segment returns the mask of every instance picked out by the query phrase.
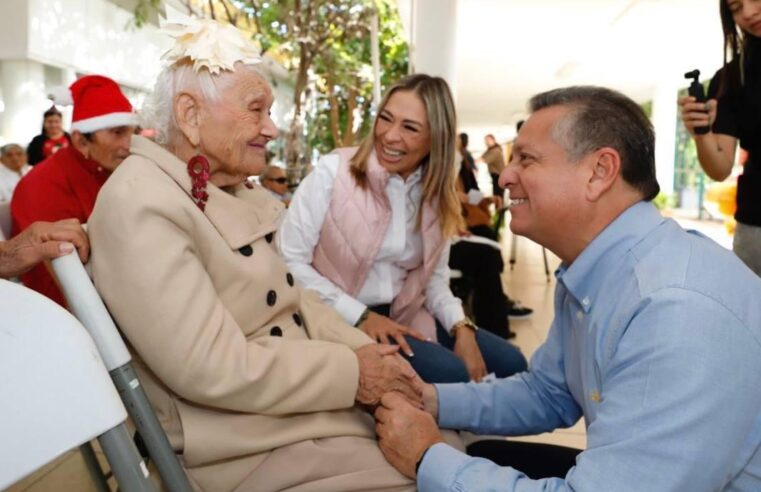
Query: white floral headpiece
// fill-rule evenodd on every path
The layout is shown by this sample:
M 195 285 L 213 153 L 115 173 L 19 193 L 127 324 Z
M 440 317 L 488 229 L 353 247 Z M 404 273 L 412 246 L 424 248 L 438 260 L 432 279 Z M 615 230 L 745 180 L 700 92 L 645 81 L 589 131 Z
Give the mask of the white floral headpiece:
M 202 69 L 206 69 L 212 74 L 217 74 L 222 70 L 228 70 L 233 71 L 235 63 L 256 64 L 262 61 L 259 51 L 252 41 L 246 37 L 244 33 L 230 24 L 224 24 L 214 20 L 200 19 L 175 15 L 173 19 L 162 22 L 162 31 L 175 39 L 175 45 L 161 57 L 171 66 L 187 62 L 192 62 L 194 70 L 198 73 Z

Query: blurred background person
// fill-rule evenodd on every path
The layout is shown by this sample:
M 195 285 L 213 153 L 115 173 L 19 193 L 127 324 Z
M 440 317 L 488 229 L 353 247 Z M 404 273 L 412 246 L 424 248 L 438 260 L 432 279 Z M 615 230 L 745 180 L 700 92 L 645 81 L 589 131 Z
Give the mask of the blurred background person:
M 99 191 L 114 170 L 128 155 L 136 119 L 131 105 L 113 80 L 99 75 L 91 75 L 79 79 L 71 85 L 70 90 L 74 102 L 72 130 L 72 145 L 64 148 L 37 166 L 18 183 L 11 202 L 12 232 L 15 237 L 36 221 L 56 221 L 73 217 L 83 224 L 87 222 L 92 211 Z M 65 300 L 47 266 L 39 265 L 20 277 L 24 284 L 64 306 Z
M 43 114 L 43 122 L 41 134 L 34 137 L 27 148 L 27 152 L 30 166 L 33 166 L 54 154 L 59 150 L 69 147 L 71 144 L 71 138 L 69 134 L 64 131 L 62 121 L 62 114 L 54 105 Z
M 11 143 L 0 148 L 0 185 L 0 202 L 4 201 L 6 202 L 10 201 L 15 188 L 22 177 L 31 170 L 31 166 L 27 162 L 27 155 L 23 147 L 17 144 Z
M 289 189 L 288 179 L 285 170 L 278 166 L 270 164 L 266 166 L 259 179 L 262 186 L 268 190 L 274 197 L 280 201 L 287 207 L 292 199 L 292 194 Z
M 463 187 L 463 191 L 467 193 L 472 189 L 480 190 L 477 181 L 476 174 L 477 170 L 474 158 L 468 149 L 469 137 L 467 133 L 461 133 L 458 135 L 457 146 L 457 150 L 461 157 L 461 161 L 458 172 L 459 179 Z
M 733 249 L 740 259 L 757 274 L 761 276 L 761 186 L 761 2 L 746 0 L 720 0 L 720 14 L 724 36 L 725 60 L 724 65 L 711 80 L 706 103 L 697 102 L 690 96 L 679 98 L 684 126 L 694 138 L 700 163 L 708 176 L 717 181 L 723 181 L 731 174 L 735 161 L 737 142 L 748 153 L 742 176 L 738 176 L 735 219 L 737 223 L 733 241 Z M 696 128 L 709 126 L 709 132 L 702 134 L 695 133 Z
M 492 180 L 493 194 L 499 201 L 497 208 L 501 207 L 501 203 L 504 193 L 504 188 L 499 186 L 499 175 L 505 167 L 505 162 L 503 150 L 492 134 L 487 134 L 484 139 L 487 150 L 481 155 L 481 160 L 487 164 L 488 170 Z

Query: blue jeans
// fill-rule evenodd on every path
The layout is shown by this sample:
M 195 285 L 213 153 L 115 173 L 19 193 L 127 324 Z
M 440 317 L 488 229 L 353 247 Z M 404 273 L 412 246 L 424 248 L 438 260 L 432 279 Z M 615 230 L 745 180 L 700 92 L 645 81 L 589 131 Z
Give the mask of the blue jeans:
M 420 376 L 422 380 L 428 383 L 446 383 L 467 382 L 471 380 L 464 362 L 453 353 L 455 339 L 436 321 L 438 343 L 426 342 L 405 335 L 405 338 L 413 352 L 415 356 L 409 357 L 400 352 Z M 507 341 L 485 330 L 477 330 L 476 335 L 476 340 L 484 360 L 488 373 L 493 372 L 499 379 L 527 370 L 527 361 L 518 348 Z M 387 306 L 373 306 L 372 310 L 385 316 L 389 314 Z

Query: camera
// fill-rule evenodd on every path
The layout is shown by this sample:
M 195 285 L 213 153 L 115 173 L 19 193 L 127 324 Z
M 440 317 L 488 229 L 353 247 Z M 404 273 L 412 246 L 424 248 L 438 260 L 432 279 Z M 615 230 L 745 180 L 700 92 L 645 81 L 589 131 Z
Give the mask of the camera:
M 693 97 L 694 97 L 696 102 L 706 103 L 706 96 L 702 85 L 699 81 L 700 71 L 697 69 L 684 74 L 685 79 L 693 79 L 688 89 L 688 94 Z M 709 126 L 694 127 L 695 133 L 702 135 L 709 132 Z

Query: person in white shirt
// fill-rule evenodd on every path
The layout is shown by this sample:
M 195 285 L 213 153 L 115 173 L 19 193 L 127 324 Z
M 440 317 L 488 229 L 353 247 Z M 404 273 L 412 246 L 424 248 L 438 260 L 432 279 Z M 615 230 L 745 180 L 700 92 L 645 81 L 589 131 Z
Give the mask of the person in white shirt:
M 33 168 L 27 162 L 27 155 L 24 148 L 17 144 L 11 143 L 0 148 L 0 163 L 3 163 L 0 167 L 0 202 L 5 201 L 10 201 L 15 187 L 23 176 Z
M 455 130 L 455 112 L 448 86 L 442 78 L 418 74 L 403 79 L 392 86 L 383 100 L 371 133 L 358 148 L 340 149 L 324 157 L 297 190 L 277 235 L 279 247 L 295 278 L 307 288 L 315 290 L 350 323 L 380 342 L 397 344 L 424 381 L 452 382 L 480 380 L 490 373 L 503 378 L 526 369 L 526 360 L 517 348 L 485 330 L 480 330 L 465 316 L 461 303 L 450 291 L 448 265 L 450 242 L 461 222 L 460 207 L 454 188 Z

